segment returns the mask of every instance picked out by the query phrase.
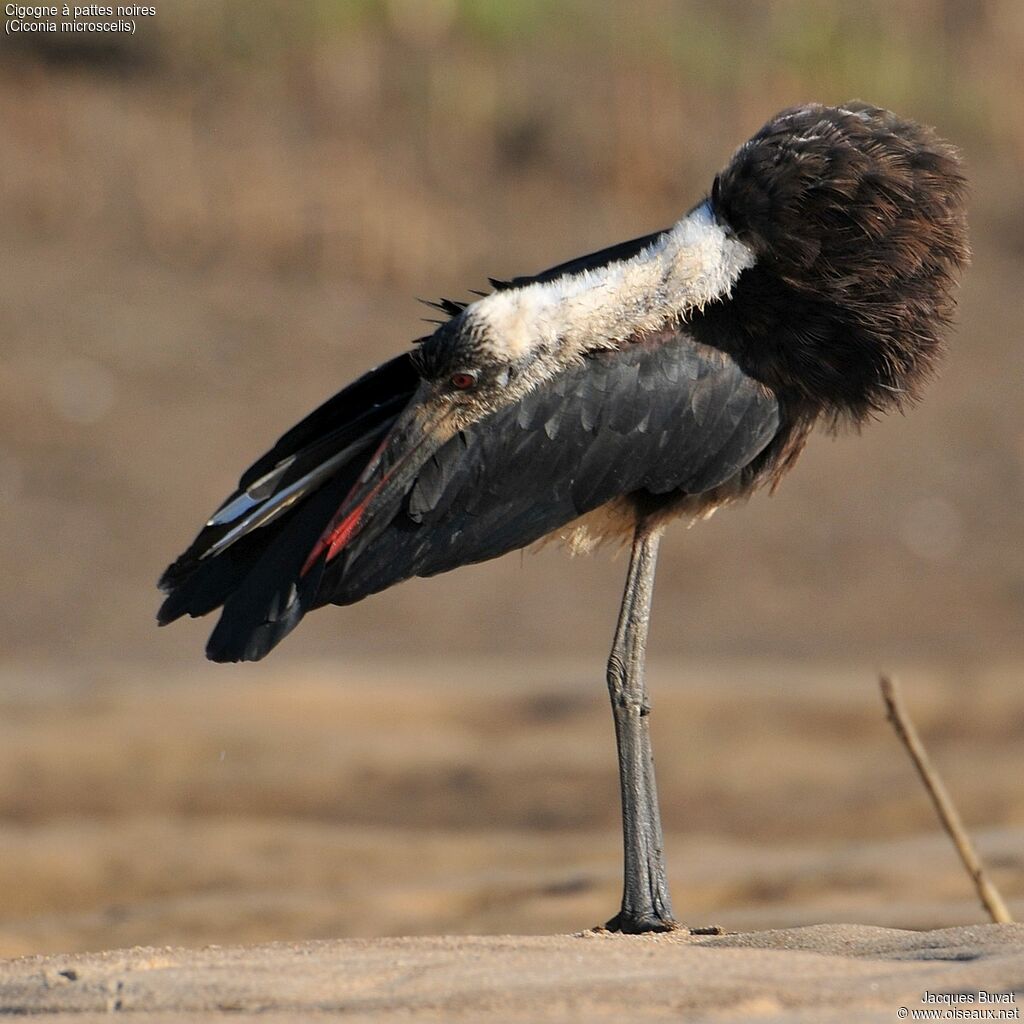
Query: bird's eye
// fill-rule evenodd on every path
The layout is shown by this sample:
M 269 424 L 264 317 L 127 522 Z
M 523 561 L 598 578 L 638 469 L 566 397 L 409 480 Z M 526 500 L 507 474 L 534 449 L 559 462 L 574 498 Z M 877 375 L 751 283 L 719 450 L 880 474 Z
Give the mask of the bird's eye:
M 450 383 L 456 390 L 467 390 L 473 387 L 477 383 L 478 375 L 476 371 L 461 371 L 453 374 L 450 378 Z

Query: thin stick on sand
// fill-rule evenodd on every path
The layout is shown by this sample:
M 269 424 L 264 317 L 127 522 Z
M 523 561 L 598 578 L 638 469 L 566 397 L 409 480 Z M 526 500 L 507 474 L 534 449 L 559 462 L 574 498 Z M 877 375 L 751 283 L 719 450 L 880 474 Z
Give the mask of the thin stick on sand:
M 951 798 L 945 786 L 931 762 L 917 731 L 903 705 L 898 685 L 894 679 L 881 675 L 879 682 L 889 721 L 909 753 L 928 792 L 939 816 L 975 886 L 981 901 L 994 923 L 1012 923 L 1013 919 L 998 890 L 988 877 Z

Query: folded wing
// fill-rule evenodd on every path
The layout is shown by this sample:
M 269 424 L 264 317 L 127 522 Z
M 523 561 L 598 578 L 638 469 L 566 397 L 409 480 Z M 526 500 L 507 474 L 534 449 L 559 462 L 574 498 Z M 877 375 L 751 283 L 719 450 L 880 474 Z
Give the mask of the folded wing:
M 722 353 L 699 345 L 681 330 L 668 330 L 617 350 L 594 355 L 516 403 L 465 429 L 424 464 L 395 518 L 365 546 L 357 540 L 325 567 L 315 604 L 349 604 L 412 576 L 429 576 L 492 558 L 530 544 L 617 497 L 643 491 L 702 493 L 729 481 L 757 458 L 779 431 L 780 412 L 777 400 Z

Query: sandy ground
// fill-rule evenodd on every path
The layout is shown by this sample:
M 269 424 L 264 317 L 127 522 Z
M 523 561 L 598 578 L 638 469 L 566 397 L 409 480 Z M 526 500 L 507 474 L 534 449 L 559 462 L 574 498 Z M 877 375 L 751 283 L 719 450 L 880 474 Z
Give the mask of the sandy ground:
M 10 667 L 0 680 L 0 955 L 93 951 L 131 946 L 227 944 L 432 934 L 569 933 L 607 921 L 618 905 L 621 863 L 613 732 L 598 659 L 452 662 L 442 670 L 410 662 L 201 669 L 181 674 L 124 665 L 107 670 Z M 968 881 L 884 716 L 871 667 L 722 662 L 699 665 L 654 660 L 650 673 L 655 748 L 676 911 L 686 924 L 747 931 L 838 921 L 899 928 L 931 929 L 985 921 Z M 1017 664 L 950 668 L 902 667 L 905 698 L 1003 894 L 1020 916 L 1024 894 L 1024 799 L 1019 766 L 1022 715 Z
M 586 933 L 570 936 L 524 937 L 520 936 L 360 940 L 187 950 L 140 948 L 87 956 L 29 957 L 0 967 L 0 1013 L 39 1014 L 45 1019 L 99 1020 L 116 1011 L 143 1013 L 152 1020 L 211 1019 L 297 1021 L 336 1015 L 359 1021 L 474 1021 L 639 1020 L 837 1022 L 898 1020 L 900 1009 L 949 1008 L 947 1003 L 928 1001 L 976 994 L 975 1008 L 1016 1011 L 1023 1000 L 1024 925 L 992 925 L 919 933 L 858 926 L 830 926 L 703 938 L 679 935 L 639 938 Z

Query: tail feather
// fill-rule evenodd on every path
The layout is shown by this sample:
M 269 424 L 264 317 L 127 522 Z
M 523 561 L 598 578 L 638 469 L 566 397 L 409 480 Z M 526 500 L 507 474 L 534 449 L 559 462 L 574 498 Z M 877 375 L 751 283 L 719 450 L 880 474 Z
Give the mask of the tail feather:
M 306 557 L 355 480 L 361 468 L 357 466 L 327 483 L 284 521 L 284 528 L 268 543 L 241 582 L 232 587 L 226 599 L 221 616 L 209 639 L 206 650 L 207 657 L 215 663 L 260 660 L 294 628 L 315 602 L 323 569 L 323 559 L 313 565 L 307 573 L 302 572 Z
M 287 519 L 283 519 L 239 540 L 217 557 L 201 559 L 190 550 L 167 569 L 160 581 L 160 586 L 167 594 L 157 614 L 158 625 L 164 626 L 184 616 L 200 617 L 217 609 L 246 577 L 261 554 L 287 525 Z

